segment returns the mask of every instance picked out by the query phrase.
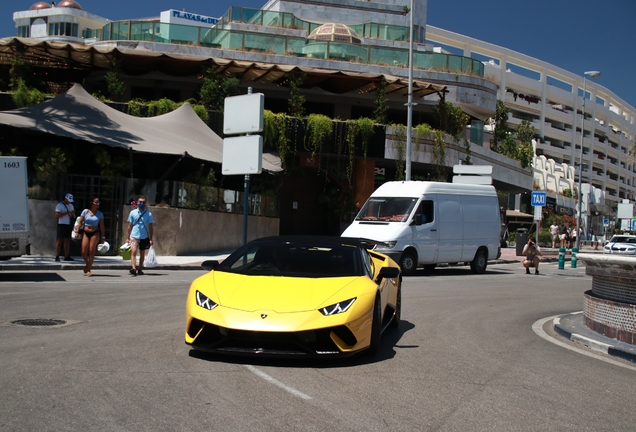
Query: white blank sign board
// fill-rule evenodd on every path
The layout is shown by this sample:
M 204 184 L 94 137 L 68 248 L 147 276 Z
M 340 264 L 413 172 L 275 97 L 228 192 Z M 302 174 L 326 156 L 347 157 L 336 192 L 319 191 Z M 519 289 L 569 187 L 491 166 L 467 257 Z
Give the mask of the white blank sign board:
M 223 142 L 223 148 L 222 175 L 237 175 L 260 174 L 262 171 L 262 155 L 263 141 L 262 136 L 256 135 L 248 135 L 250 136 L 231 137 L 225 138 Z
M 225 135 L 233 135 L 247 133 L 258 133 L 263 130 L 264 94 L 260 93 L 249 94 L 229 97 L 225 98 L 224 103 L 224 120 L 223 131 Z

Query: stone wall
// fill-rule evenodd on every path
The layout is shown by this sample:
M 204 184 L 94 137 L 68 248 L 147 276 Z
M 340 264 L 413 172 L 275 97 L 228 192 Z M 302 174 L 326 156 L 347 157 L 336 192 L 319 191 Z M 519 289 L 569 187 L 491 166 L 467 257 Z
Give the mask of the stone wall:
M 596 254 L 578 254 L 578 258 L 586 264 L 586 274 L 592 276 L 592 289 L 584 293 L 584 315 L 585 325 L 592 330 L 605 336 L 627 343 L 636 344 L 636 281 L 634 277 L 636 270 L 636 262 L 633 257 L 616 255 Z
M 154 244 L 158 255 L 190 255 L 207 252 L 232 250 L 242 245 L 243 229 L 243 214 L 201 211 L 166 207 L 154 207 L 149 207 L 155 220 Z M 56 238 L 56 221 L 54 215 L 54 208 L 58 201 L 36 200 L 29 200 L 31 255 L 53 255 Z M 248 241 L 262 237 L 279 234 L 279 219 L 256 216 L 248 216 Z M 119 244 L 111 245 L 114 250 L 125 241 L 127 223 L 124 222 L 122 237 Z M 125 219 L 133 207 L 126 204 L 122 209 Z

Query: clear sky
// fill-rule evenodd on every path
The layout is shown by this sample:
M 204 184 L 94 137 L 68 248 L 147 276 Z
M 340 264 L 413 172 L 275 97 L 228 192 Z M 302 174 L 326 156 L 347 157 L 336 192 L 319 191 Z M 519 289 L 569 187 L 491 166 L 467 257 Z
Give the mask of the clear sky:
M 539 59 L 574 73 L 582 75 L 584 71 L 601 70 L 602 76 L 594 81 L 607 88 L 636 108 L 636 84 L 634 80 L 636 69 L 636 0 L 428 0 L 428 24 L 508 48 Z M 124 0 L 77 0 L 86 11 L 114 20 L 158 17 L 160 12 L 169 9 L 179 9 L 215 17 L 224 14 L 230 6 L 239 6 L 259 8 L 265 4 L 266 0 L 155 0 L 151 2 Z M 15 10 L 26 10 L 38 0 L 1 0 L 3 5 L 0 17 L 0 37 L 16 35 L 12 15 Z

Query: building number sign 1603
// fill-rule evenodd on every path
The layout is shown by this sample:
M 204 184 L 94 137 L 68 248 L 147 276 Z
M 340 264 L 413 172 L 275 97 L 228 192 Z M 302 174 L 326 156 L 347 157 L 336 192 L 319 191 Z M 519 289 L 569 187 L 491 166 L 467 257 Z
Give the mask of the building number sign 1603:
M 16 161 L 11 161 L 13 162 L 4 162 L 4 168 L 19 168 L 20 166 L 20 162 Z

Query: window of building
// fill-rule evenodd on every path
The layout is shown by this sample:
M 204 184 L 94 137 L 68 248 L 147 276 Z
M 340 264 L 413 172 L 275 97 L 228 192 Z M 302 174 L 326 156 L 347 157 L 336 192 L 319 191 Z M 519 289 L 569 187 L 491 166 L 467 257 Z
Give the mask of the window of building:
M 78 37 L 78 24 L 74 23 L 67 23 L 61 22 L 63 23 L 49 23 L 49 36 L 67 36 Z
M 23 37 L 25 38 L 30 37 L 30 26 L 26 25 L 27 26 L 18 26 L 17 31 L 17 36 L 19 37 Z

